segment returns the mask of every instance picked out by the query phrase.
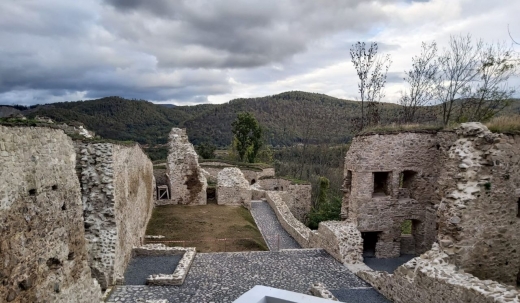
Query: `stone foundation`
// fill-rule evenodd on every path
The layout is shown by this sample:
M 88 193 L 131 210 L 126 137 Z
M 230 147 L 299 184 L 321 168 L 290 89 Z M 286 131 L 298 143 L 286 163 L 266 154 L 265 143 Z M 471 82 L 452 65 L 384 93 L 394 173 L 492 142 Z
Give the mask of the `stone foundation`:
M 76 157 L 72 141 L 60 130 L 44 128 L 0 126 L 0 290 L 0 302 L 78 302 L 82 303 L 99 302 L 101 295 L 100 287 L 91 276 L 86 247 L 82 213 L 83 209 L 79 184 L 75 169 Z
M 183 256 L 179 262 L 175 270 L 172 274 L 158 274 L 152 275 L 147 278 L 147 285 L 154 285 L 164 286 L 169 285 L 182 285 L 188 273 L 196 254 L 196 247 L 168 247 L 163 244 L 149 244 L 141 247 L 135 248 L 133 252 L 134 256 L 165 256 L 182 254 Z

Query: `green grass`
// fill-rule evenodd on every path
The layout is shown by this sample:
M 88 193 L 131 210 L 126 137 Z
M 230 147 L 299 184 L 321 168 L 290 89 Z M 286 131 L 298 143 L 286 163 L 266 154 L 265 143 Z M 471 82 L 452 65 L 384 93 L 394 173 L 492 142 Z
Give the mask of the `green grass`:
M 365 128 L 365 129 L 358 133 L 358 135 L 381 134 L 395 133 L 408 132 L 435 132 L 445 130 L 444 126 L 432 124 L 397 124 L 393 123 L 388 125 L 379 125 Z

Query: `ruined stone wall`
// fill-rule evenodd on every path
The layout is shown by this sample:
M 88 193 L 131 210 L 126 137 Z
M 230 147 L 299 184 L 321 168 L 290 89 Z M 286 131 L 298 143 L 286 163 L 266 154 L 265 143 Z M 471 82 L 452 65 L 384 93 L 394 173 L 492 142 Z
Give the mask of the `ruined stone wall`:
M 400 267 L 392 275 L 386 272 L 368 271 L 361 271 L 356 274 L 369 283 L 391 301 L 398 303 L 422 303 L 426 302 L 437 303 L 467 303 L 520 302 L 520 295 L 514 287 L 487 280 L 481 280 L 461 270 L 456 266 L 449 263 L 449 256 L 439 250 L 438 244 L 434 244 L 432 249 L 420 257 L 415 258 Z
M 513 285 L 517 284 L 517 276 L 520 272 L 520 211 L 520 136 L 490 133 L 485 126 L 478 123 L 466 123 L 456 130 L 457 138 L 442 160 L 444 168 L 438 182 L 439 186 L 438 197 L 440 203 L 438 208 L 439 242 L 443 251 L 450 256 L 450 262 L 481 279 L 490 279 Z
M 61 130 L 43 128 L 9 127 L 0 126 L 0 282 L 0 302 L 99 302 L 101 295 L 99 286 L 91 276 L 85 242 L 80 189 L 75 169 L 76 156 L 72 142 Z
M 326 221 L 320 223 L 317 231 L 313 231 L 310 233 L 309 246 L 316 248 L 323 248 L 333 257 L 344 264 L 363 264 L 363 259 L 362 255 L 363 249 L 363 245 L 360 232 L 357 229 L 355 224 L 343 221 Z
M 173 128 L 169 135 L 169 152 L 166 165 L 167 169 L 166 173 L 170 182 L 171 198 L 171 204 L 204 205 L 207 203 L 206 191 L 207 187 L 207 181 L 198 162 L 198 156 L 192 144 L 188 140 L 185 129 Z
M 301 222 L 295 218 L 288 207 L 283 200 L 281 193 L 276 191 L 266 191 L 266 197 L 267 201 L 275 213 L 280 223 L 285 230 L 304 248 L 309 248 L 309 242 L 311 230 Z
M 114 277 L 117 279 L 123 278 L 125 270 L 131 258 L 132 248 L 142 245 L 148 222 L 151 216 L 154 204 L 153 173 L 153 163 L 137 144 L 132 147 L 127 147 L 115 145 L 113 149 L 113 156 L 114 178 L 113 184 L 115 192 L 115 218 L 117 225 L 117 243 L 115 252 L 114 273 Z
M 307 216 L 310 212 L 312 207 L 312 201 L 311 197 L 312 193 L 312 189 L 310 184 L 294 184 L 293 181 L 280 178 L 269 178 L 265 179 L 260 179 L 254 186 L 267 191 L 280 191 L 284 202 L 288 206 L 292 213 L 300 222 L 307 222 Z M 253 196 L 258 197 L 258 194 Z
M 89 262 L 93 275 L 104 289 L 111 285 L 115 284 L 117 279 L 121 279 L 131 255 L 131 247 L 140 245 L 145 233 L 146 225 L 151 215 L 154 200 L 153 193 L 154 182 L 153 173 L 153 165 L 149 159 L 143 152 L 139 146 L 128 147 L 107 143 L 90 143 L 76 142 L 76 148 L 78 155 L 78 172 L 81 177 L 81 185 L 84 208 L 85 230 L 89 254 Z
M 359 136 L 354 138 L 345 160 L 344 174 L 342 216 L 356 224 L 361 232 L 379 232 L 375 255 L 382 258 L 400 256 L 401 223 L 406 220 L 413 220 L 414 224 L 413 230 L 416 246 L 416 252 L 421 253 L 428 250 L 435 239 L 435 223 L 434 194 L 440 167 L 437 162 L 444 148 L 435 133 L 399 133 L 399 134 Z M 411 172 L 411 176 L 403 182 L 401 173 Z M 376 190 L 375 184 L 383 184 Z
M 274 177 L 275 173 L 274 168 L 267 168 L 260 170 L 255 170 L 243 168 L 240 168 L 246 179 L 251 184 L 258 182 L 262 177 Z M 216 182 L 218 177 L 218 173 L 227 167 L 236 167 L 232 165 L 224 162 L 202 162 L 200 165 L 203 169 L 209 173 L 208 181 Z
M 228 167 L 219 172 L 218 177 L 216 193 L 217 200 L 217 204 L 222 205 L 243 205 L 250 209 L 250 206 L 252 195 L 249 183 L 244 177 L 243 173 L 237 167 Z

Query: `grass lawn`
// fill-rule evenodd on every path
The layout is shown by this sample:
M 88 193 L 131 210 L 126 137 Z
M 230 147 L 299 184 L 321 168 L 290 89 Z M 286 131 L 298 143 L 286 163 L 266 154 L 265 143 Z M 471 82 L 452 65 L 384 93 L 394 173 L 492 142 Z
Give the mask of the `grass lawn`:
M 172 205 L 157 206 L 154 210 L 147 228 L 146 235 L 162 235 L 167 238 L 161 240 L 186 241 L 185 246 L 196 247 L 198 252 L 222 252 L 251 251 L 268 250 L 261 234 L 258 229 L 250 212 L 246 209 L 240 206 L 227 206 L 212 204 L 198 206 Z M 172 246 L 183 246 L 183 243 L 166 244 Z M 238 238 L 251 238 L 243 240 L 230 240 Z M 215 241 L 224 238 L 230 239 L 226 241 Z M 148 243 L 153 242 L 153 240 L 148 240 Z

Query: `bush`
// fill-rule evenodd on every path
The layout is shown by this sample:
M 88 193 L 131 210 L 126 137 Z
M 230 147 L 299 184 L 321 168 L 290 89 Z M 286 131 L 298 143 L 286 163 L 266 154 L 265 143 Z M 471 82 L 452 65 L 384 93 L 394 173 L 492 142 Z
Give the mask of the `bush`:
M 336 221 L 341 219 L 340 217 L 342 201 L 340 197 L 334 196 L 330 197 L 329 179 L 322 177 L 320 177 L 318 200 L 316 204 L 313 208 L 309 214 L 308 219 L 308 227 L 312 229 L 317 229 L 320 222 L 325 221 Z

